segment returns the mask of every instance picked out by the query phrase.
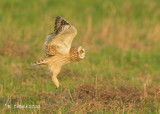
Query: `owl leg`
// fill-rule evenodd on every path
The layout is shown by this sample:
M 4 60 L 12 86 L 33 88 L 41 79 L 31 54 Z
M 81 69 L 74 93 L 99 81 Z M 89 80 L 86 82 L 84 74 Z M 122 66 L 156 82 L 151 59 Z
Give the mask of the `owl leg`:
M 57 78 L 57 74 L 58 75 L 60 71 L 60 67 L 59 69 L 55 69 L 53 73 L 52 80 L 56 86 L 57 89 L 59 86 L 59 82 Z

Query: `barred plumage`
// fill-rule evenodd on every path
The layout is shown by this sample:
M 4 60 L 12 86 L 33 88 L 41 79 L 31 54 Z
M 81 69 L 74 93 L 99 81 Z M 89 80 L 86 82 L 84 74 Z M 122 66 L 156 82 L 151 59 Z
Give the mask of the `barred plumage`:
M 57 35 L 61 30 L 63 25 L 70 25 L 67 21 L 62 18 L 58 16 L 56 19 L 55 24 L 54 31 Z
M 56 55 L 58 52 L 56 50 L 55 46 L 49 45 L 47 45 L 45 50 L 45 54 L 47 57 Z
M 72 40 L 73 40 L 77 32 L 76 28 L 73 26 L 68 22 L 62 18 L 58 16 L 56 19 L 55 23 L 54 32 L 47 36 L 45 43 L 45 54 L 46 58 L 45 59 L 41 59 L 32 63 L 34 65 L 47 65 L 52 73 L 53 73 L 52 80 L 55 84 L 57 88 L 59 87 L 59 83 L 57 77 L 60 71 L 62 66 L 66 64 L 68 64 L 72 62 L 79 61 L 83 59 L 84 59 L 85 55 L 85 49 L 80 46 L 78 47 L 71 47 Z
M 32 62 L 32 65 L 45 65 L 49 62 L 45 59 L 42 59 Z

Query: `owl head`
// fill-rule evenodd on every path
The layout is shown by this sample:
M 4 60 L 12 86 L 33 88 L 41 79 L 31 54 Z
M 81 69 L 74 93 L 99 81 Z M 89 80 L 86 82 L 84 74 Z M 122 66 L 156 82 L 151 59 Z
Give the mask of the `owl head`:
M 78 49 L 78 54 L 80 59 L 84 59 L 86 54 L 85 49 L 81 46 L 79 46 Z

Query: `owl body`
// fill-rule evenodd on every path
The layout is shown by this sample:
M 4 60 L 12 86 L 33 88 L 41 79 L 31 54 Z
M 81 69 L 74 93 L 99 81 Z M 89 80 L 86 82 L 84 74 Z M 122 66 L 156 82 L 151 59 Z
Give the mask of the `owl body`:
M 58 89 L 59 86 L 59 83 L 57 77 L 63 65 L 68 64 L 72 62 L 79 61 L 85 58 L 85 49 L 81 47 L 83 46 L 75 47 L 71 47 L 72 41 L 77 33 L 77 31 L 75 27 L 73 26 L 68 22 L 62 18 L 58 16 L 56 19 L 55 23 L 54 32 L 47 36 L 45 43 L 45 54 L 46 58 L 42 59 L 39 60 L 32 63 L 34 65 L 47 65 L 52 73 L 53 73 L 52 80 Z
M 71 48 L 70 53 L 64 54 L 66 55 L 57 54 L 54 56 L 50 57 L 46 60 L 48 60 L 48 66 L 62 66 L 66 64 L 68 64 L 72 62 L 81 60 L 81 58 L 79 56 L 78 52 L 78 48 Z

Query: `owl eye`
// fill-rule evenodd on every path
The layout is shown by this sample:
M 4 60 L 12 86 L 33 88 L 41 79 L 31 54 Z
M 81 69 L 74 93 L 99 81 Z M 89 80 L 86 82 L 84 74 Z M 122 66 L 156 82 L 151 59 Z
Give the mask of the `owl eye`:
M 83 53 L 83 50 L 81 50 L 80 53 Z

